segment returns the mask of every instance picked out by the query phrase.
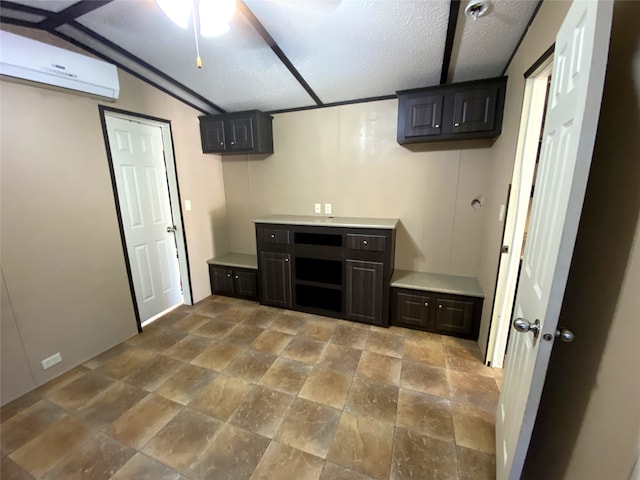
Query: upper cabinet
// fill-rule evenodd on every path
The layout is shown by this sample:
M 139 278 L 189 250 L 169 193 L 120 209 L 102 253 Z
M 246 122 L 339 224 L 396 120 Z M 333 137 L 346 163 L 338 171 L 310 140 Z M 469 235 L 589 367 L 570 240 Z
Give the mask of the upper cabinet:
M 507 76 L 491 79 L 410 90 L 398 91 L 398 120 L 397 141 L 401 144 L 420 143 L 436 141 L 490 138 L 499 135 L 501 131 Z
M 230 154 L 273 154 L 272 116 L 259 111 L 252 111 L 238 112 L 226 114 L 200 116 L 200 128 L 203 153 Z

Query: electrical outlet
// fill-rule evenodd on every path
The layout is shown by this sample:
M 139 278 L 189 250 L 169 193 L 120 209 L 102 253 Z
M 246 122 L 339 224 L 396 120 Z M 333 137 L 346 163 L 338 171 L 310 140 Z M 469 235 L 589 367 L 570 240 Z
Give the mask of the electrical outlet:
M 61 362 L 62 360 L 61 354 L 59 352 L 41 361 L 42 365 L 45 370 Z
M 190 200 L 185 200 L 185 210 L 187 211 L 191 211 L 192 207 L 191 202 Z
M 315 208 L 315 212 L 316 214 L 320 214 L 321 212 L 321 204 L 319 203 L 315 203 L 314 208 Z
M 501 223 L 504 219 L 505 213 L 506 208 L 504 204 L 500 205 L 500 206 L 498 218 Z
M 325 214 L 331 214 L 332 212 L 332 207 L 330 203 L 325 203 Z

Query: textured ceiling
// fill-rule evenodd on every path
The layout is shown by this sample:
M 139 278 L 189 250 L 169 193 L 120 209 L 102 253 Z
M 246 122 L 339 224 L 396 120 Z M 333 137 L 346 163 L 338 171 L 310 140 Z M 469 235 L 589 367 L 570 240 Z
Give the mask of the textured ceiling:
M 332 1 L 289 1 L 267 2 L 263 0 L 247 0 L 248 5 L 324 103 L 392 94 L 397 90 L 439 83 L 449 11 L 449 1 Z
M 489 0 L 489 14 L 474 21 L 465 17 L 464 10 L 468 0 L 267 0 L 240 0 L 229 32 L 221 37 L 199 39 L 204 68 L 196 68 L 193 26 L 185 31 L 171 23 L 152 0 L 11 0 L 0 3 L 0 21 L 43 29 L 85 48 L 92 53 L 108 60 L 204 112 L 248 110 L 277 111 L 391 96 L 398 90 L 436 85 L 442 80 L 465 81 L 502 75 L 517 45 L 542 0 Z
M 219 37 L 200 39 L 200 52 L 205 66 L 200 70 L 196 67 L 193 30 L 184 30 L 172 23 L 154 3 L 126 0 L 118 0 L 81 17 L 78 21 L 92 30 L 116 43 L 125 49 L 163 71 L 226 110 L 231 111 L 250 109 L 270 110 L 312 105 L 313 101 L 243 16 L 235 14 L 229 33 Z
M 461 12 L 458 23 L 459 34 L 454 51 L 449 78 L 453 82 L 472 80 L 499 75 L 505 66 L 522 34 L 523 26 L 527 24 L 537 5 L 537 0 L 492 0 L 487 14 L 475 20 L 468 18 Z M 460 7 L 463 12 L 468 2 L 464 1 Z

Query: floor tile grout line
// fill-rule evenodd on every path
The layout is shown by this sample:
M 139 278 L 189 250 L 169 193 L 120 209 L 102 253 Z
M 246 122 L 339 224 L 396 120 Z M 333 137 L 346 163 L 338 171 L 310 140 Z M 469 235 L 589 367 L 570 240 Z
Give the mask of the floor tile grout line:
M 150 348 L 143 343 L 139 345 L 136 343 L 127 346 L 130 348 L 149 351 L 155 355 L 166 356 L 171 359 L 170 355 L 166 355 L 166 351 L 171 348 L 176 344 L 186 340 L 189 335 L 192 335 L 214 344 L 224 339 L 225 335 L 215 339 L 204 337 L 200 337 L 191 330 L 185 330 L 171 329 L 184 334 L 183 337 L 169 346 L 161 349 L 157 348 Z M 347 404 L 355 384 L 356 378 L 361 378 L 366 382 L 381 384 L 378 381 L 365 377 L 358 376 L 357 369 L 352 372 L 344 372 L 340 370 L 340 373 L 348 373 L 350 380 L 349 387 L 343 404 L 342 409 L 338 410 L 341 415 L 345 413 L 350 413 L 353 415 L 362 416 L 366 418 L 370 418 L 377 421 L 381 421 L 373 417 L 370 417 L 365 414 L 346 412 Z M 446 371 L 448 401 L 451 406 L 452 400 L 451 372 L 458 369 L 451 368 L 446 362 L 444 367 Z M 319 364 L 328 344 L 331 343 L 331 338 L 328 340 L 321 340 L 324 343 L 322 351 L 314 363 L 310 365 L 310 368 L 323 368 Z M 100 432 L 110 436 L 107 424 L 101 427 L 91 425 L 90 427 L 93 435 L 96 435 Z M 395 422 L 393 426 L 394 430 L 392 445 L 394 450 L 396 446 L 395 442 L 397 434 L 397 428 L 399 428 L 397 424 L 397 416 L 398 406 L 396 402 Z M 124 412 L 121 414 L 123 415 L 132 408 L 150 395 L 157 394 L 153 390 L 151 391 L 144 389 L 146 395 Z M 106 375 L 114 381 L 114 384 L 120 383 L 124 385 L 133 385 L 130 383 L 126 382 L 127 375 L 119 379 Z M 197 394 L 197 393 L 192 396 L 190 401 L 185 404 L 180 403 L 180 409 L 173 418 L 185 410 Z M 182 363 L 182 368 L 186 365 L 190 365 L 192 360 L 199 354 L 197 354 L 189 360 L 184 360 L 181 358 L 173 358 L 178 362 Z M 405 353 L 405 343 L 407 338 L 406 333 L 402 337 L 402 353 L 400 359 L 401 363 L 403 361 Z M 249 349 L 256 351 L 251 344 L 251 342 L 244 342 L 242 349 L 238 354 Z M 260 384 L 260 382 L 268 370 L 268 369 L 257 379 L 250 382 L 253 388 Z M 138 449 L 132 448 L 136 451 L 144 455 L 147 455 L 142 451 L 155 436 L 154 435 L 143 445 Z M 304 327 L 300 327 L 294 336 L 313 339 L 315 341 L 319 339 L 312 337 L 308 337 L 300 332 Z M 447 346 L 458 346 L 442 342 L 442 337 L 441 340 L 443 347 L 443 354 L 447 354 L 449 349 L 445 348 Z M 57 407 L 60 408 L 58 405 L 50 401 L 45 395 L 41 395 L 39 400 L 36 401 L 44 400 Z M 54 391 L 65 388 L 65 386 L 75 381 L 72 377 L 70 381 L 60 385 Z M 105 374 L 97 370 L 103 365 L 98 365 L 95 370 L 94 370 L 89 367 L 84 367 L 88 370 L 83 374 L 85 374 L 91 371 L 96 371 L 104 375 Z M 214 369 L 216 376 L 222 373 L 227 372 L 230 363 L 220 372 Z M 374 351 L 372 350 L 367 350 L 368 344 L 368 338 L 363 348 L 359 349 L 361 353 L 365 351 Z M 366 331 L 366 335 L 370 338 L 371 333 L 377 331 L 369 327 Z M 454 428 L 454 447 L 457 453 L 457 442 L 455 436 L 455 428 L 452 424 Z M 456 452 L 456 461 L 459 475 L 461 471 Z M 402 382 L 400 381 L 398 385 L 394 385 L 400 392 L 400 388 L 407 388 L 405 387 L 401 387 Z M 105 392 L 102 392 L 93 398 L 93 402 L 97 401 L 98 397 Z M 495 376 L 493 378 L 493 384 L 497 386 L 497 380 Z M 273 355 L 277 358 L 287 358 L 280 355 L 281 354 Z M 109 437 L 123 445 L 127 445 L 112 437 Z M 302 398 L 298 396 L 302 388 L 296 393 L 295 398 Z M 328 462 L 325 458 L 322 468 L 324 468 Z M 239 325 L 243 323 L 244 319 L 235 322 Z M 264 328 L 260 327 L 264 331 L 269 330 L 269 327 Z M 453 412 L 451 412 L 451 421 L 453 424 Z M 310 317 L 306 316 L 304 322 L 308 321 Z M 190 313 L 186 313 L 182 318 L 183 318 L 191 314 Z M 103 363 L 107 363 L 110 359 L 106 359 Z M 70 412 L 65 409 L 65 413 L 70 414 Z M 78 419 L 84 421 L 81 415 Z M 409 389 L 416 392 L 421 393 L 420 391 Z M 390 461 L 393 462 L 393 454 Z M 228 420 L 223 423 L 229 424 Z M 209 321 L 215 318 L 217 317 L 212 317 Z M 486 379 L 491 377 L 485 376 Z M 276 440 L 270 439 L 271 442 Z M 180 320 L 179 318 L 174 323 Z M 251 432 L 259 435 L 256 432 Z M 114 386 L 112 384 L 108 387 Z M 279 424 L 278 429 L 279 431 L 280 426 Z M 199 326 L 194 329 L 200 328 Z M 170 328 L 172 325 L 168 325 Z M 383 332 L 377 332 L 379 333 L 385 333 Z M 445 363 L 447 357 L 445 357 Z M 334 408 L 333 406 L 328 408 Z M 13 415 L 19 414 L 19 412 Z M 282 424 L 282 418 L 280 422 Z M 242 428 L 241 426 L 236 428 Z M 272 363 L 269 367 L 274 364 Z M 201 391 L 204 386 L 200 389 Z M 170 419 L 167 424 L 171 421 Z M 325 404 L 319 403 L 321 405 Z M 120 355 L 118 354 L 114 356 Z

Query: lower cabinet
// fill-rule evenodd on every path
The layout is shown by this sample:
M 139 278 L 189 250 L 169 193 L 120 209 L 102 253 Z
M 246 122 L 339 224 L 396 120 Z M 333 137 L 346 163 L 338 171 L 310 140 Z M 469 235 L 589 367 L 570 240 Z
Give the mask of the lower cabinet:
M 292 308 L 291 270 L 291 255 L 287 253 L 267 252 L 260 252 L 259 255 L 261 278 L 261 303 L 272 306 L 284 308 Z
M 385 288 L 384 275 L 384 263 L 368 261 L 346 260 L 346 318 L 371 324 L 378 325 L 383 325 L 382 318 L 383 300 Z
M 483 299 L 482 298 L 415 290 L 394 288 L 392 295 L 392 324 L 400 326 L 477 340 L 478 336 Z
M 374 219 L 367 219 L 366 226 L 359 227 L 357 219 L 348 219 L 347 226 L 337 226 L 315 225 L 315 220 L 309 222 L 308 217 L 287 216 L 287 220 L 301 223 L 277 223 L 256 221 L 257 261 L 260 281 L 259 297 L 261 304 L 385 327 L 389 327 L 390 282 L 393 271 L 395 248 L 395 228 L 373 228 L 369 226 Z M 380 220 L 381 225 L 385 225 L 386 220 Z M 327 220 L 318 218 L 324 224 Z
M 209 268 L 211 288 L 212 293 L 217 294 L 242 298 L 253 300 L 257 300 L 258 296 L 257 283 L 257 275 L 255 270 L 213 265 L 209 264 Z

